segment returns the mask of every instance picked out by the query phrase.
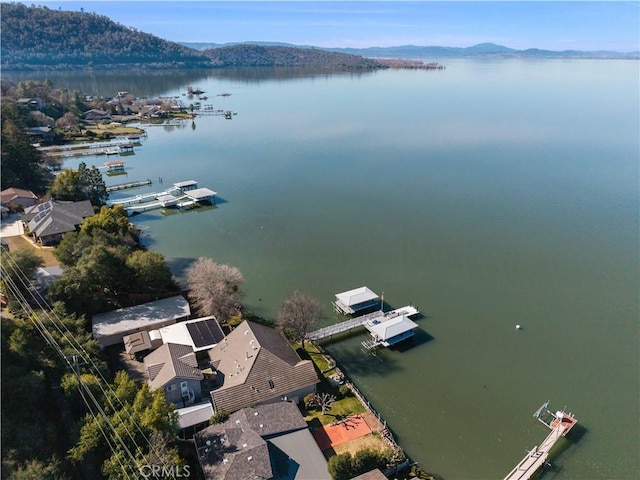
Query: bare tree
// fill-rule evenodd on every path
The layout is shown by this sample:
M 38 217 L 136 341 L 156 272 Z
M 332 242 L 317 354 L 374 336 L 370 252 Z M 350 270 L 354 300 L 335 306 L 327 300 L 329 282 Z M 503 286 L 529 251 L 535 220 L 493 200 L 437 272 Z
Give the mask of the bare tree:
M 308 294 L 296 290 L 286 297 L 276 316 L 276 322 L 281 328 L 289 330 L 289 334 L 294 336 L 294 340 L 301 341 L 303 348 L 306 335 L 324 318 L 324 313 L 319 302 Z
M 326 392 L 323 392 L 314 394 L 314 405 L 321 409 L 323 415 L 329 410 L 330 410 L 332 406 L 336 399 L 334 395 Z
M 67 112 L 60 118 L 56 121 L 55 125 L 60 128 L 66 128 L 73 129 L 79 125 L 79 120 L 77 116 L 70 112 Z
M 200 257 L 186 270 L 186 277 L 190 292 L 190 297 L 202 315 L 214 315 L 220 322 L 225 322 L 238 310 L 238 306 L 245 293 L 239 288 L 243 280 L 243 276 L 238 268 L 214 262 L 210 257 Z

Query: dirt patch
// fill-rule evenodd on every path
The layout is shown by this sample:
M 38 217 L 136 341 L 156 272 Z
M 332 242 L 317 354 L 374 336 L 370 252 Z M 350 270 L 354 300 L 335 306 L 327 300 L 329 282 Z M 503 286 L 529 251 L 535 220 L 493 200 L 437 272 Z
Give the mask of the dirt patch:
M 360 450 L 368 448 L 378 451 L 383 451 L 389 448 L 389 445 L 380 437 L 382 436 L 372 433 L 365 436 L 351 440 L 342 444 L 333 447 L 334 454 L 340 454 L 348 452 L 354 455 Z
M 43 258 L 46 267 L 54 266 L 58 266 L 59 262 L 53 254 L 53 247 L 45 247 L 35 244 L 31 239 L 26 236 L 18 236 L 4 237 L 3 239 L 9 246 L 10 252 L 22 248 L 32 248 L 37 251 L 38 255 Z

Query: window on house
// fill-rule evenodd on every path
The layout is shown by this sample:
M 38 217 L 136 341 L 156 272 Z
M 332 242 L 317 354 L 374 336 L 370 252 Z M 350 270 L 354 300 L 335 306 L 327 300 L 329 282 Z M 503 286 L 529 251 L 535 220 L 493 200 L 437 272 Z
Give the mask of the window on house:
M 269 380 L 268 383 L 269 383 L 269 387 L 272 389 L 276 387 L 275 386 L 273 380 Z
M 176 385 L 175 384 L 171 384 L 166 386 L 166 391 L 169 392 L 174 391 L 176 389 Z

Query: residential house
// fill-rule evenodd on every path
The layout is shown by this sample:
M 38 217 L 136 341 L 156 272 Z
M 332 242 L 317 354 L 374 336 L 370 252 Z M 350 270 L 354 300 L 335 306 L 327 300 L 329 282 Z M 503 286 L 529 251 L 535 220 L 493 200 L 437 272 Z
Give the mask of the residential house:
M 18 99 L 16 103 L 20 106 L 23 106 L 33 110 L 43 110 L 45 106 L 44 100 L 40 97 L 30 97 L 28 98 L 22 98 Z
M 92 319 L 92 328 L 93 336 L 102 348 L 116 344 L 123 343 L 123 337 L 142 331 L 148 331 L 188 319 L 191 313 L 187 300 L 181 295 L 175 296 L 143 304 L 94 315 Z
M 96 109 L 92 109 L 87 111 L 82 114 L 82 118 L 87 121 L 92 121 L 94 122 L 104 120 L 111 120 L 111 114 L 103 110 Z
M 37 127 L 33 127 L 27 128 L 27 134 L 29 138 L 33 145 L 38 146 L 42 143 L 50 143 L 54 140 L 55 136 L 55 132 L 51 126 L 39 126 Z
M 50 200 L 49 201 L 26 208 L 21 216 L 22 221 L 27 225 L 28 229 L 34 240 L 44 245 L 55 245 L 61 240 L 64 233 L 76 230 L 85 218 L 94 215 L 93 207 L 89 200 L 74 202 Z
M 296 405 L 291 402 L 280 402 L 243 409 L 232 414 L 226 422 L 212 425 L 197 433 L 194 437 L 198 458 L 206 480 L 241 480 L 254 479 L 269 480 L 273 479 L 330 480 L 326 460 L 312 436 L 303 417 Z
M 281 401 L 289 399 L 296 402 L 309 393 L 314 393 L 319 380 L 311 360 L 302 360 L 279 331 L 269 327 L 245 320 L 224 339 L 209 351 L 211 366 L 215 373 L 218 387 L 212 390 L 210 394 L 214 411 L 232 412 L 248 406 Z
M 8 188 L 0 192 L 0 204 L 9 208 L 18 206 L 23 208 L 32 206 L 36 204 L 38 197 L 31 191 L 11 187 L 13 188 Z
M 201 382 L 204 377 L 198 366 L 195 354 L 191 346 L 171 343 L 165 343 L 144 358 L 145 369 L 148 377 L 148 385 L 153 390 L 163 387 L 166 401 L 180 407 L 185 407 L 201 400 Z
M 165 343 L 176 343 L 191 346 L 199 360 L 208 360 L 207 351 L 212 348 L 224 338 L 224 333 L 214 316 L 209 316 L 168 325 L 156 330 L 147 331 L 145 330 L 123 337 L 126 353 L 133 355 L 141 351 L 154 349 Z

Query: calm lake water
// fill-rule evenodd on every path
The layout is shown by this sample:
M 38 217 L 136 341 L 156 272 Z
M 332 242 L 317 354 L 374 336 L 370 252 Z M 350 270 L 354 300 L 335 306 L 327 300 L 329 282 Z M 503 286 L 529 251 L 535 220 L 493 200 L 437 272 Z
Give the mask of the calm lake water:
M 134 156 L 124 157 L 129 175 L 109 178 L 108 183 L 150 178 L 155 185 L 121 193 L 117 197 L 159 190 L 174 182 L 192 179 L 220 193 L 217 208 L 181 213 L 152 212 L 134 217 L 147 245 L 165 255 L 178 277 L 192 259 L 204 255 L 240 268 L 246 277 L 247 309 L 271 318 L 286 294 L 299 288 L 327 305 L 327 324 L 336 321 L 329 305 L 335 293 L 367 284 L 395 308 L 412 302 L 425 315 L 412 348 L 365 356 L 360 347 L 364 332 L 328 347 L 390 426 L 409 455 L 425 469 L 447 479 L 500 479 L 548 433 L 531 415 L 546 400 L 577 415 L 581 428 L 565 441 L 547 479 L 631 479 L 640 477 L 639 238 L 639 63 L 635 61 L 578 60 L 508 61 L 450 60 L 445 71 L 385 71 L 357 74 L 264 69 L 134 75 L 127 73 L 50 75 L 56 85 L 110 96 L 123 89 L 140 96 L 182 96 L 189 84 L 202 88 L 215 108 L 238 111 L 231 121 L 217 116 L 199 117 L 181 127 L 151 127 Z M 95 157 L 84 160 L 100 166 L 106 159 Z M 32 73 L 21 78 L 46 78 Z

